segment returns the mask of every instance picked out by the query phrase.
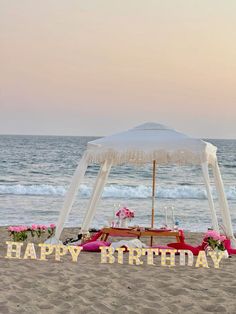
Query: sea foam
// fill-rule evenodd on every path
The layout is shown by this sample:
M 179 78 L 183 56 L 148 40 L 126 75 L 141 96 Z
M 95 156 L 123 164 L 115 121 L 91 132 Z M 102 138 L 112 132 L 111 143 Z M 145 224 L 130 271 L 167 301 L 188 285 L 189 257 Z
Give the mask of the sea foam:
M 0 185 L 0 195 L 27 195 L 50 196 L 64 196 L 68 188 L 67 186 L 41 185 L 24 185 L 19 184 L 15 185 Z M 158 198 L 167 199 L 206 199 L 207 197 L 206 192 L 203 186 L 176 185 L 176 186 L 157 187 L 156 194 Z M 113 198 L 142 199 L 146 199 L 151 197 L 152 190 L 150 186 L 141 185 L 135 186 L 117 185 L 109 185 L 104 188 L 103 198 Z M 92 188 L 84 184 L 80 186 L 79 195 L 83 198 L 87 198 L 91 196 Z M 231 200 L 236 200 L 236 186 L 230 186 L 225 188 L 226 192 L 227 198 Z M 216 198 L 216 192 L 213 188 L 213 197 Z

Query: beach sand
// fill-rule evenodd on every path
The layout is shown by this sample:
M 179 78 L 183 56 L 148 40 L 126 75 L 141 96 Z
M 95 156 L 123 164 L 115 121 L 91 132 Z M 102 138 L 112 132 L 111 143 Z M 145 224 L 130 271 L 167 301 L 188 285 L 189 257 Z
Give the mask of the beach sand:
M 163 313 L 236 313 L 236 256 L 223 260 L 220 264 L 221 269 L 215 269 L 209 258 L 209 269 L 184 266 L 178 265 L 174 267 L 164 267 L 160 265 L 160 257 L 154 258 L 155 266 L 145 264 L 141 265 L 128 265 L 126 257 L 123 265 L 117 264 L 100 264 L 100 253 L 92 253 L 82 252 L 78 258 L 77 264 L 72 262 L 70 256 L 63 257 L 61 262 L 56 262 L 52 257 L 46 262 L 35 260 L 16 260 L 6 259 L 6 246 L 5 241 L 9 239 L 6 228 L 2 227 L 0 230 L 1 238 L 0 271 L 1 275 L 0 294 L 0 313 L 110 313 Z M 201 240 L 201 234 L 187 234 L 186 241 L 193 244 L 199 244 Z M 78 234 L 77 229 L 65 229 L 62 238 Z

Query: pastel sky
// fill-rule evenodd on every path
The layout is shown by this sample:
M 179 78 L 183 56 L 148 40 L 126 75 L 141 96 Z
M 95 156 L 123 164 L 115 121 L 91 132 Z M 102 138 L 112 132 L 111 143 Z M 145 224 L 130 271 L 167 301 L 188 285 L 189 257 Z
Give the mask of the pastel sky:
M 236 138 L 236 0 L 230 0 L 78 0 L 0 0 L 0 134 L 102 135 L 107 135 L 149 121 L 162 123 L 194 136 L 207 138 Z

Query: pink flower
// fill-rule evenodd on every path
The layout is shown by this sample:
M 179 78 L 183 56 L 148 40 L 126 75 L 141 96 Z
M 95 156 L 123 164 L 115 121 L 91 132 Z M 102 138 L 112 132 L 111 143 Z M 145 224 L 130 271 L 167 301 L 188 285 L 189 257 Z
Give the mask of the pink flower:
M 119 210 L 116 212 L 116 216 L 119 217 L 121 213 L 121 210 Z
M 14 232 L 18 232 L 18 228 L 20 228 L 16 226 L 12 226 L 8 228 L 8 230 Z
M 56 225 L 54 224 L 50 224 L 50 228 L 52 229 L 56 228 Z
M 126 207 L 124 207 L 120 209 L 116 212 L 116 216 L 122 219 L 129 218 L 133 218 L 134 216 L 134 212 L 130 210 Z
M 205 235 L 205 238 L 211 238 L 215 240 L 220 240 L 220 236 L 221 237 L 219 233 L 213 230 L 209 230 Z
M 226 240 L 226 236 L 222 235 L 220 237 L 220 242 L 224 242 Z
M 19 226 L 20 233 L 21 232 L 29 230 L 28 229 L 28 227 L 26 226 Z
M 37 225 L 37 229 L 43 230 L 44 225 Z
M 32 230 L 37 230 L 38 228 L 39 227 L 35 224 L 32 224 L 31 229 Z

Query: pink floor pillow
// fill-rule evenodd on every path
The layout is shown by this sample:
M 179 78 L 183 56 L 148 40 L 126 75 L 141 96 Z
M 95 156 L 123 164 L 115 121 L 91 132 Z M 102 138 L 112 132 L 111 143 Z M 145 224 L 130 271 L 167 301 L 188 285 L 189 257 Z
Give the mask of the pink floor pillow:
M 83 249 L 83 251 L 98 252 L 100 252 L 100 248 L 98 247 L 103 246 L 110 246 L 110 243 L 108 242 L 96 240 L 96 241 L 89 242 L 82 245 Z
M 226 239 L 224 242 L 225 249 L 227 250 L 229 254 L 236 254 L 236 249 L 235 249 L 231 247 L 231 243 L 230 239 Z
M 191 246 L 191 245 L 184 243 L 169 243 L 168 246 L 172 248 L 174 248 L 178 250 L 190 250 L 193 254 L 193 255 L 197 256 L 200 250 L 201 250 L 201 246 L 195 247 Z

